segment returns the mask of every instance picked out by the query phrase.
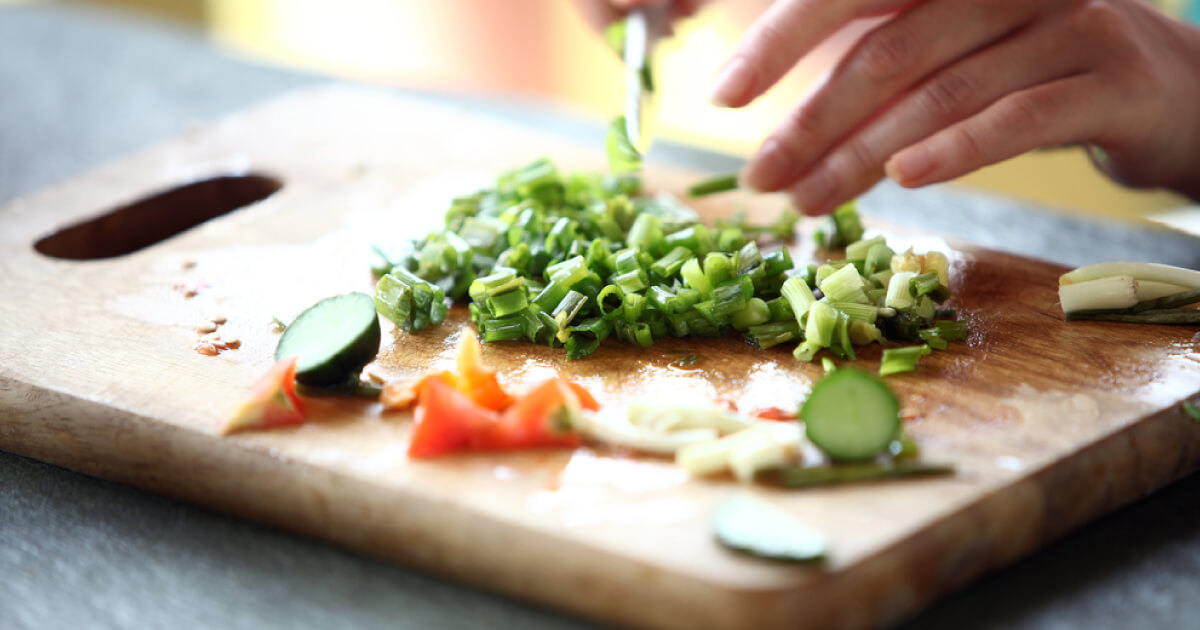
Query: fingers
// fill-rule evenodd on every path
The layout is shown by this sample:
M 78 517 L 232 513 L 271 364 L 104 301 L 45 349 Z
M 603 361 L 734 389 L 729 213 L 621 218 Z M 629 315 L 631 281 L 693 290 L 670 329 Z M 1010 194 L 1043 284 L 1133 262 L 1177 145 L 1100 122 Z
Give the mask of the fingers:
M 1006 96 L 978 114 L 946 129 L 896 154 L 886 165 L 887 174 L 905 187 L 915 187 L 945 181 L 1037 148 L 1086 140 L 1101 131 L 1107 125 L 1107 108 L 1101 105 L 1114 97 L 1100 74 L 1088 73 L 1057 80 Z
M 727 107 L 740 107 L 748 104 L 777 82 L 802 57 L 853 18 L 885 14 L 920 0 L 777 0 L 750 28 L 735 52 L 719 72 L 713 84 L 710 100 L 715 104 Z
M 680 19 L 690 17 L 696 13 L 699 9 L 704 0 L 673 0 L 671 8 L 671 16 L 672 20 Z
M 790 189 L 795 203 L 810 213 L 822 213 L 867 190 L 883 176 L 885 162 L 896 152 L 982 110 L 1006 95 L 1081 72 L 1087 64 L 1088 53 L 1081 48 L 1062 49 L 1062 32 L 1054 22 L 1044 22 L 1032 26 L 933 74 L 898 100 L 884 113 L 872 119 L 837 145 Z
M 751 159 L 741 174 L 746 185 L 761 191 L 775 191 L 793 183 L 836 143 L 879 109 L 932 72 L 1000 38 L 1031 19 L 1036 9 L 1034 3 L 1005 0 L 983 0 L 974 2 L 951 1 L 926 2 L 907 11 L 864 36 L 832 73 L 828 81 L 794 112 L 772 135 L 765 145 L 765 150 Z
M 695 13 L 702 0 L 644 0 L 573 0 L 578 12 L 591 27 L 596 30 L 602 30 L 611 23 L 622 18 L 629 11 L 640 6 L 671 3 L 671 19 L 687 17 Z
M 620 18 L 621 13 L 615 9 L 613 5 L 606 0 L 572 0 L 579 14 L 590 27 L 597 31 L 601 31 L 610 23 Z

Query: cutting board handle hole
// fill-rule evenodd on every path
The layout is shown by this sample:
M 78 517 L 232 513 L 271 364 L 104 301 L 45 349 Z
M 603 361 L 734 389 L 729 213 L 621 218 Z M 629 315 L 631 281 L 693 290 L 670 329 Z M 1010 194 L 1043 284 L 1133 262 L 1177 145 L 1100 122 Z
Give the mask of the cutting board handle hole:
M 57 231 L 38 240 L 33 247 L 42 254 L 59 259 L 86 260 L 112 258 L 138 251 L 207 221 L 268 198 L 284 186 L 280 180 L 261 174 L 250 173 L 241 175 L 228 175 L 194 182 L 166 190 L 116 208 L 100 215 Z

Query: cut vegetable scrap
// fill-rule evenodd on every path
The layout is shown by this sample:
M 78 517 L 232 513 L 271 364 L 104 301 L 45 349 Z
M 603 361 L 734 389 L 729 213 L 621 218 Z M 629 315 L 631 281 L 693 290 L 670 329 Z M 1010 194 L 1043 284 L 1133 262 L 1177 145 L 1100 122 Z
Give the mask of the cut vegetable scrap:
M 247 396 L 224 422 L 219 431 L 223 435 L 250 429 L 258 429 L 300 424 L 305 418 L 303 401 L 295 394 L 295 379 L 297 358 L 293 356 L 276 362 L 253 386 Z
M 696 428 L 662 432 L 629 423 L 624 414 L 614 409 L 597 413 L 582 412 L 579 421 L 579 430 L 588 438 L 612 446 L 626 448 L 649 454 L 672 455 L 685 446 L 693 443 L 709 441 L 718 437 L 718 431 L 713 428 Z
M 1059 280 L 1059 298 L 1066 320 L 1093 320 L 1135 323 L 1189 325 L 1200 324 L 1200 310 L 1184 308 L 1200 302 L 1200 271 L 1151 263 L 1113 262 L 1085 266 L 1062 275 Z
M 851 483 L 904 477 L 949 475 L 955 473 L 952 466 L 897 458 L 889 461 L 881 462 L 873 461 L 825 466 L 785 468 L 779 471 L 779 482 L 784 486 L 790 488 L 802 488 L 823 485 Z
M 1084 266 L 1063 274 L 1059 280 L 1060 286 L 1117 276 L 1130 276 L 1140 281 L 1150 281 L 1175 285 L 1191 289 L 1200 289 L 1200 271 L 1162 264 L 1138 262 L 1106 262 Z
M 726 174 L 712 177 L 696 183 L 689 187 L 687 192 L 689 197 L 695 198 L 735 190 L 739 187 L 738 174 Z
M 857 201 L 850 201 L 840 206 L 831 214 L 826 217 L 821 226 L 814 234 L 814 239 L 818 247 L 827 250 L 844 248 L 850 244 L 861 239 L 863 235 L 863 227 L 857 209 Z
M 911 371 L 915 370 L 920 357 L 930 355 L 932 350 L 931 344 L 927 343 L 922 345 L 885 349 L 882 354 L 878 375 L 883 376 Z
M 769 502 L 744 492 L 740 492 L 722 502 L 717 509 L 713 525 L 718 542 L 729 549 L 767 559 L 788 562 L 820 562 L 825 559 L 828 544 L 824 535 L 819 531 Z
M 758 471 L 781 467 L 798 457 L 802 447 L 803 433 L 799 423 L 764 421 L 717 439 L 693 444 L 680 448 L 675 455 L 675 463 L 697 477 L 731 471 L 739 481 L 751 481 Z

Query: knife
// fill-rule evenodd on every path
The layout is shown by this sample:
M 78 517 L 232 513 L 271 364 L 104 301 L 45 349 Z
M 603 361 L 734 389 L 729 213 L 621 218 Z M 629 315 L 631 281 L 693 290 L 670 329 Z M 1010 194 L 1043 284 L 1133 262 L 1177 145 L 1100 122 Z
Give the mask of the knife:
M 655 89 L 650 62 L 650 54 L 655 44 L 665 31 L 667 22 L 666 7 L 661 4 L 633 9 L 626 18 L 623 57 L 626 75 L 625 115 L 626 135 L 638 152 L 644 154 L 649 148 L 652 138 L 650 130 L 653 120 L 654 93 Z

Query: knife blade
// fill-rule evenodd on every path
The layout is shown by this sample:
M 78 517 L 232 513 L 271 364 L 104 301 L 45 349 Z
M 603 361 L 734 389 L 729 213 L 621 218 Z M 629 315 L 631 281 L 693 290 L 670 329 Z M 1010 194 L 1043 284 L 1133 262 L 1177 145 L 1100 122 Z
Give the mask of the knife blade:
M 625 68 L 626 89 L 624 110 L 627 137 L 640 154 L 648 150 L 652 140 L 651 126 L 653 122 L 654 92 L 655 88 L 650 65 L 650 54 L 655 44 L 664 32 L 666 21 L 665 7 L 659 5 L 638 8 L 630 12 L 626 18 L 623 57 Z

